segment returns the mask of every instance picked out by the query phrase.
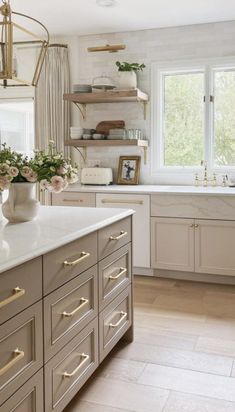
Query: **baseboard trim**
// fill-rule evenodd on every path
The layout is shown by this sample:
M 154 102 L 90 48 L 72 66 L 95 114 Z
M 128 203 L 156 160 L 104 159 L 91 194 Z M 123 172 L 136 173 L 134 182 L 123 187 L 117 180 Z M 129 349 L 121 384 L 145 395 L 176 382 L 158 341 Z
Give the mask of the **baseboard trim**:
M 229 276 L 225 276 L 209 274 L 196 273 L 186 272 L 163 270 L 155 269 L 153 275 L 154 277 L 168 278 L 180 280 L 187 280 L 200 282 L 211 283 L 227 284 L 231 285 L 235 285 L 235 277 Z
M 133 273 L 134 275 L 149 276 L 154 276 L 154 270 L 150 268 L 134 267 L 133 268 Z

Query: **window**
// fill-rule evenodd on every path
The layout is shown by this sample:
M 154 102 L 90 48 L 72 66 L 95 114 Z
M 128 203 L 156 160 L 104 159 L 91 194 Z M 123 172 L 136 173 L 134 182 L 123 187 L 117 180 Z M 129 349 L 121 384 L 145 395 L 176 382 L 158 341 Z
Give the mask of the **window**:
M 235 61 L 233 65 L 192 65 L 192 63 L 181 68 L 161 69 L 153 65 L 153 79 L 155 97 L 153 103 L 153 145 L 155 149 L 153 155 L 154 169 L 158 171 L 183 170 L 184 172 L 200 166 L 201 160 L 207 160 L 210 169 L 235 169 Z
M 0 138 L 1 144 L 5 143 L 13 149 L 26 155 L 30 156 L 33 154 L 34 146 L 34 103 L 33 99 L 13 99 L 11 100 L 4 100 L 0 101 Z

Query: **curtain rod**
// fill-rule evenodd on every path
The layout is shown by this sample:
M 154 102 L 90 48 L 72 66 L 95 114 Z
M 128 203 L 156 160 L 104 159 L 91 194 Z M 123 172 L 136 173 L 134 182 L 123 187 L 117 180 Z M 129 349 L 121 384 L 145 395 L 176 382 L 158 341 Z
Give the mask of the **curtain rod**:
M 49 44 L 48 48 L 49 47 L 57 47 L 68 48 L 68 45 L 64 44 L 55 43 L 53 44 Z

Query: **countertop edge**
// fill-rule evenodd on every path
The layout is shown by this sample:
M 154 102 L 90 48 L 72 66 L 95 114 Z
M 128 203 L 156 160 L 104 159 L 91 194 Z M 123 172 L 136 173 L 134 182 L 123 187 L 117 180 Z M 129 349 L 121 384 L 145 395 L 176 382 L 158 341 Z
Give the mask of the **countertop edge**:
M 135 211 L 131 209 L 124 209 L 115 215 L 101 220 L 101 221 L 91 225 L 89 225 L 85 228 L 77 230 L 67 235 L 62 235 L 56 240 L 51 241 L 43 246 L 33 251 L 26 253 L 19 257 L 14 258 L 0 265 L 0 274 L 24 263 L 48 253 L 66 244 L 90 234 L 120 220 L 133 215 Z
M 202 187 L 184 186 L 171 186 L 169 189 L 169 185 L 156 185 L 154 188 L 154 185 L 135 185 L 131 186 L 121 185 L 111 185 L 107 186 L 97 185 L 71 185 L 63 192 L 77 193 L 75 192 L 89 193 L 126 194 L 141 195 L 145 194 L 154 195 L 175 195 L 210 196 L 235 196 L 235 188 L 229 187 L 220 187 L 218 186 L 214 188 L 212 187 Z M 187 189 L 190 187 L 192 189 Z

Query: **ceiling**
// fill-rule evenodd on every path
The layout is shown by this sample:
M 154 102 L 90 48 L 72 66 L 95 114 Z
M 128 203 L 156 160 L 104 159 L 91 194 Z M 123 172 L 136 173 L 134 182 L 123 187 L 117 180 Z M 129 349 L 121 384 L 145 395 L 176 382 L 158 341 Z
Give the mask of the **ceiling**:
M 98 7 L 95 0 L 11 0 L 11 5 L 13 10 L 25 13 L 38 19 L 45 24 L 52 35 L 80 35 L 95 34 L 124 31 L 129 31 L 165 27 L 222 21 L 235 20 L 235 0 L 126 0 L 117 0 L 117 6 L 106 8 Z

